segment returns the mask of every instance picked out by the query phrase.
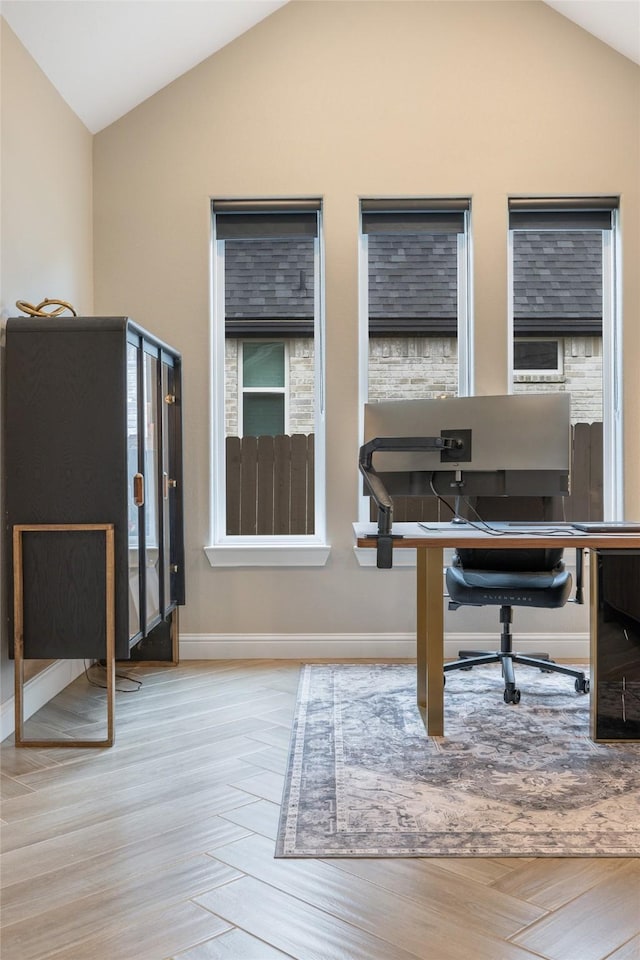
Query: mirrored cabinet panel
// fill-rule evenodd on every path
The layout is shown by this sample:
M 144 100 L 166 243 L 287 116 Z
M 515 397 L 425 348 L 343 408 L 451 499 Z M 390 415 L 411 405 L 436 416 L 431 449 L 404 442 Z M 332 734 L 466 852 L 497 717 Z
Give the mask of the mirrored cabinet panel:
M 170 662 L 177 660 L 177 609 L 185 598 L 182 491 L 182 406 L 180 354 L 127 317 L 17 318 L 7 321 L 5 360 L 6 391 L 5 428 L 6 541 L 12 554 L 12 529 L 17 525 L 114 524 L 115 652 L 118 659 Z M 91 622 L 88 611 L 103 608 L 103 583 L 97 575 L 95 594 L 84 579 L 82 591 L 63 590 L 55 570 L 66 570 L 79 541 L 69 534 L 29 541 L 32 556 L 23 573 L 24 657 L 29 659 L 97 657 L 99 645 L 87 630 L 74 629 L 73 624 Z M 56 630 L 42 629 L 43 618 L 34 614 L 48 607 L 59 611 Z M 29 569 L 40 570 L 37 585 L 29 582 Z M 13 576 L 13 555 L 9 556 L 8 570 Z M 13 637 L 13 612 L 8 636 Z
M 591 616 L 592 630 L 591 666 L 592 670 L 592 735 L 595 740 L 611 741 L 640 739 L 640 554 L 630 551 L 598 550 L 593 553 L 591 601 L 595 608 Z

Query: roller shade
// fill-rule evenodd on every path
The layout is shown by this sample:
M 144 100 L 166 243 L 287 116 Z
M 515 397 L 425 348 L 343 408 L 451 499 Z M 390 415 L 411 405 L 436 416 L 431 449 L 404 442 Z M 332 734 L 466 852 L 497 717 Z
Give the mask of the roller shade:
M 470 201 L 465 198 L 454 198 L 448 199 L 439 198 L 421 200 L 373 199 L 361 200 L 362 232 L 366 234 L 448 233 L 463 233 L 465 228 L 465 213 L 470 207 Z
M 509 198 L 509 228 L 513 230 L 589 230 L 600 231 L 612 229 L 614 212 L 619 207 L 619 197 L 582 197 L 578 198 Z
M 318 236 L 318 213 L 321 208 L 321 200 L 296 200 L 292 201 L 213 201 L 212 210 L 215 217 L 215 231 L 217 240 L 248 240 L 260 238 L 285 239 L 313 238 Z

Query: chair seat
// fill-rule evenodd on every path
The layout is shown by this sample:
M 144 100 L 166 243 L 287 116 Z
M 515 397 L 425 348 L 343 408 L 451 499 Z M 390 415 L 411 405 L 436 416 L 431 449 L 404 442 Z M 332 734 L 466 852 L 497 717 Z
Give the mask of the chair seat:
M 474 605 L 492 605 L 525 606 L 545 608 L 557 608 L 565 605 L 571 590 L 572 582 L 571 573 L 562 567 L 549 571 L 525 571 L 470 569 L 459 566 L 451 566 L 446 569 L 446 579 L 447 591 L 451 600 L 457 604 Z

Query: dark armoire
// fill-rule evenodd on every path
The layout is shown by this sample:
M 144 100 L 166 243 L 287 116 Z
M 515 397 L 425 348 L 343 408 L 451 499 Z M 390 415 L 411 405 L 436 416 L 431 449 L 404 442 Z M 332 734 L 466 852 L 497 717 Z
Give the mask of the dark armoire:
M 26 659 L 99 658 L 105 657 L 104 592 L 105 549 L 103 532 L 91 529 L 91 524 L 112 526 L 113 618 L 116 659 L 175 662 L 177 649 L 177 607 L 185 602 L 183 520 L 181 355 L 127 317 L 18 317 L 7 321 L 5 357 L 5 472 L 6 538 L 10 554 L 8 566 L 13 591 L 15 531 L 20 529 L 21 623 L 21 654 Z M 14 610 L 9 602 L 9 641 L 14 637 Z

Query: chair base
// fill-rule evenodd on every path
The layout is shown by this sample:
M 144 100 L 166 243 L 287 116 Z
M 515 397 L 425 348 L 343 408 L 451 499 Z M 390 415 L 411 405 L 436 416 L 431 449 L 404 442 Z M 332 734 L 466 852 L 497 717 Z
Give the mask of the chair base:
M 556 672 L 575 678 L 575 691 L 581 693 L 588 693 L 590 688 L 589 680 L 583 671 L 557 664 L 549 658 L 548 654 L 542 654 L 516 653 L 512 651 L 497 651 L 493 652 L 477 651 L 459 651 L 459 659 L 443 665 L 445 674 L 454 670 L 469 670 L 476 666 L 500 662 L 505 685 L 503 697 L 506 703 L 519 703 L 521 696 L 520 691 L 516 685 L 514 667 L 514 663 L 535 667 L 546 673 Z
M 500 611 L 500 620 L 502 624 L 501 647 L 500 651 L 459 651 L 458 659 L 444 665 L 445 674 L 457 670 L 469 670 L 476 666 L 492 663 L 500 663 L 505 686 L 503 697 L 506 703 L 518 703 L 522 695 L 517 687 L 515 681 L 514 662 L 538 668 L 545 673 L 558 673 L 573 677 L 575 681 L 575 690 L 579 693 L 589 693 L 591 683 L 582 670 L 561 665 L 550 659 L 547 653 L 518 653 L 513 651 L 511 627 L 512 613 L 511 607 L 504 605 Z

